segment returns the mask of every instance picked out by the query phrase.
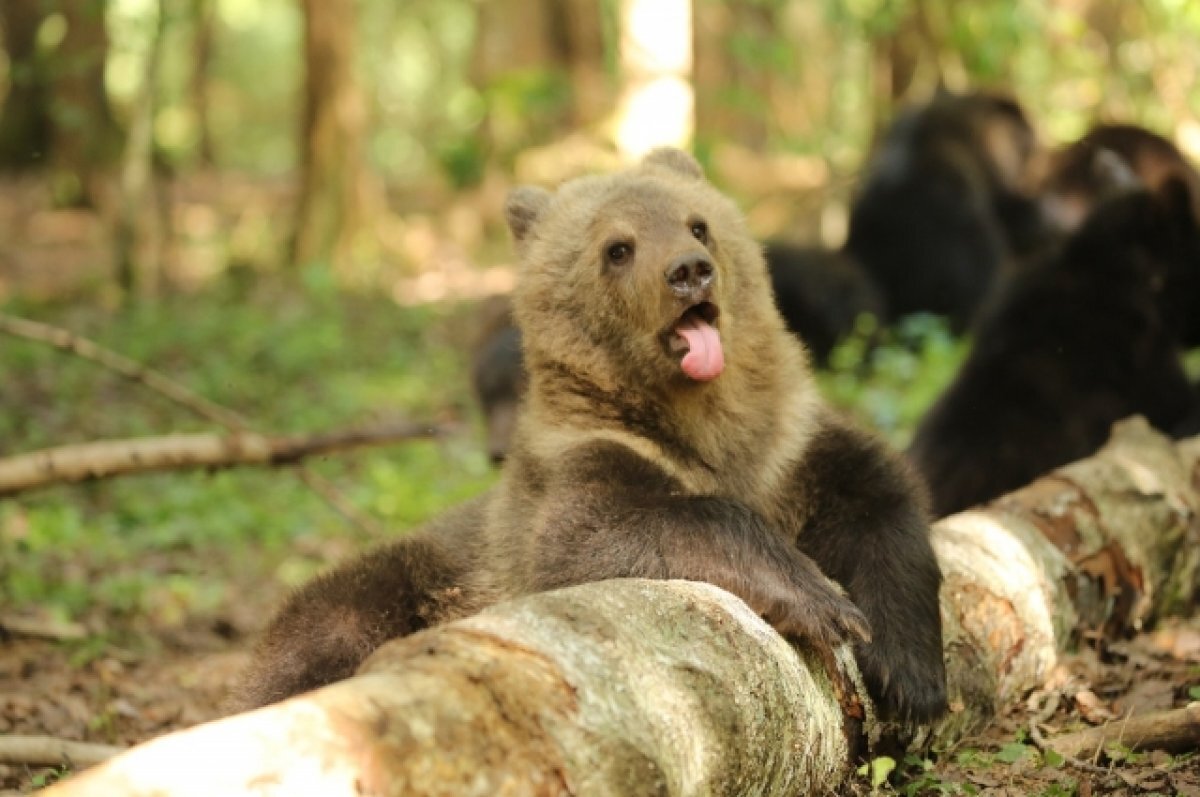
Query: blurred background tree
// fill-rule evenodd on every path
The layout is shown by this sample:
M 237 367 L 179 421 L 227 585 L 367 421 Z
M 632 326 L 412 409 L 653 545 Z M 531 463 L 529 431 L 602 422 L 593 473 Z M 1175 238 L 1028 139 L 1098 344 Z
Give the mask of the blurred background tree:
M 643 123 L 672 141 L 694 130 L 693 146 L 721 184 L 747 203 L 756 232 L 837 241 L 846 194 L 875 133 L 902 104 L 926 97 L 937 88 L 997 87 L 1011 90 L 1028 106 L 1049 142 L 1075 137 L 1095 118 L 1131 120 L 1168 133 L 1194 154 L 1200 149 L 1200 91 L 1192 78 L 1200 64 L 1200 9 L 1185 0 L 1072 0 L 958 3 L 947 0 L 689 0 L 640 4 L 634 0 L 415 0 L 401 5 L 375 0 L 175 0 L 165 3 L 162 60 L 152 105 L 152 159 L 159 191 L 146 193 L 166 222 L 163 274 L 167 284 L 193 285 L 235 264 L 271 269 L 290 261 L 335 266 L 340 279 L 394 290 L 405 278 L 498 257 L 503 240 L 498 197 L 513 180 L 553 181 L 583 169 L 607 167 L 620 155 L 632 84 L 647 69 L 674 69 L 689 99 L 656 99 L 636 107 L 662 116 Z M 119 162 L 131 132 L 154 38 L 158 6 L 149 0 L 7 0 L 0 12 L 4 47 L 0 67 L 0 169 L 36 177 L 52 208 L 92 206 L 102 227 L 120 200 Z M 0 257 L 3 291 L 24 293 L 28 241 L 18 228 Z M 631 55 L 640 23 L 652 42 L 686 41 L 675 65 L 646 66 Z M 103 282 L 102 249 L 84 281 Z M 70 268 L 55 273 L 76 286 Z

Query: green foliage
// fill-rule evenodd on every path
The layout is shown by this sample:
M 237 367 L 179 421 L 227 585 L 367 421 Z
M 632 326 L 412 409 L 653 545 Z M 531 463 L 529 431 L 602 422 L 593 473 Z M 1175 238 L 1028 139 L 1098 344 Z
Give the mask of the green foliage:
M 876 789 L 887 781 L 888 777 L 896 768 L 895 760 L 886 756 L 881 756 L 861 765 L 857 770 L 857 774 L 868 779 L 872 789 Z
M 977 749 L 968 748 L 960 751 L 955 755 L 955 761 L 958 765 L 966 767 L 989 767 L 993 765 L 994 761 L 994 755 Z
M 994 754 L 994 760 L 1008 764 L 1012 764 L 1024 759 L 1036 750 L 1027 745 L 1019 741 L 1005 744 Z
M 193 613 L 209 614 L 236 599 L 237 580 L 274 578 L 276 591 L 329 563 L 321 552 L 349 535 L 354 549 L 368 542 L 286 470 L 241 468 L 228 471 L 165 473 L 57 487 L 0 502 L 0 605 L 44 607 L 63 619 L 83 619 L 98 611 L 172 626 Z M 342 428 L 388 417 L 431 418 L 468 412 L 464 356 L 453 333 L 455 308 L 400 309 L 387 300 L 339 296 L 310 274 L 305 291 L 264 284 L 243 295 L 224 289 L 137 306 L 112 317 L 94 309 L 25 306 L 13 310 L 71 328 L 177 379 L 202 395 L 245 414 L 265 433 L 295 433 Z M 0 349 L 0 379 L 10 400 L 0 406 L 0 439 L 5 453 L 82 441 L 213 428 L 162 398 L 89 363 L 39 345 L 8 340 Z M 311 467 L 340 485 L 355 505 L 398 533 L 488 486 L 495 478 L 474 434 L 359 451 L 311 463 Z
M 46 788 L 62 779 L 72 773 L 70 767 L 63 765 L 43 772 L 37 773 L 31 776 L 29 782 L 31 787 L 35 790 Z
M 935 770 L 935 763 L 927 758 L 920 758 L 910 754 L 904 758 L 900 774 L 900 782 L 896 787 L 897 793 L 910 797 L 918 797 L 918 795 L 973 795 L 979 792 L 973 784 L 942 780 Z
M 438 158 L 443 172 L 448 176 L 455 187 L 460 189 L 478 184 L 482 179 L 486 165 L 486 153 L 478 138 L 474 136 L 468 136 L 449 140 L 438 149 Z
M 911 0 L 825 0 L 824 9 L 828 20 L 835 26 L 865 34 L 871 38 L 892 33 L 911 6 Z
M 1063 766 L 1065 762 L 1065 758 L 1051 748 L 1046 748 L 1042 753 L 1042 760 L 1045 765 L 1055 769 Z
M 862 316 L 854 334 L 836 348 L 831 357 L 829 371 L 819 374 L 819 383 L 824 393 L 832 403 L 850 410 L 868 425 L 882 431 L 896 446 L 906 445 L 916 423 L 954 376 L 967 350 L 967 341 L 952 337 L 944 320 L 931 316 L 915 316 L 905 319 L 893 329 L 880 330 L 871 316 Z

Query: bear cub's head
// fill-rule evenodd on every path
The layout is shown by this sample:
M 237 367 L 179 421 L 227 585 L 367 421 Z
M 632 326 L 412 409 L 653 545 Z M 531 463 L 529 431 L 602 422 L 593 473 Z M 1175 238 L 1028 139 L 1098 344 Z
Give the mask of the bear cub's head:
M 525 349 L 532 373 L 548 363 L 616 388 L 679 387 L 718 380 L 739 348 L 751 346 L 762 333 L 754 325 L 778 326 L 761 251 L 748 234 L 734 205 L 707 182 L 694 158 L 676 149 L 658 149 L 649 154 L 637 167 L 613 175 L 584 177 L 567 182 L 554 193 L 535 187 L 518 187 L 509 196 L 505 211 L 521 262 L 513 308 L 525 336 Z

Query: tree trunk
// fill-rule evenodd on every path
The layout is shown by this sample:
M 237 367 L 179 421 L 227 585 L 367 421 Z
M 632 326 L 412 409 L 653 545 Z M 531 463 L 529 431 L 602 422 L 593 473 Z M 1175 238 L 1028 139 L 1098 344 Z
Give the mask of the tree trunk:
M 110 110 L 104 80 L 108 43 L 105 21 L 105 0 L 56 0 L 55 6 L 66 20 L 66 33 L 53 58 L 51 115 L 53 123 L 52 165 L 54 169 L 56 200 L 63 204 L 94 203 L 95 180 L 103 170 L 114 163 L 120 153 L 121 137 Z
M 506 793 L 558 795 L 810 794 L 831 792 L 848 776 L 863 737 L 880 732 L 847 649 L 837 650 L 835 664 L 802 649 L 798 654 L 733 596 L 701 583 L 624 580 L 583 585 L 502 604 L 474 617 L 387 644 L 351 679 L 270 707 L 160 738 L 45 792 L 48 797 L 94 794 L 327 794 L 486 795 Z M 953 516 L 934 525 L 934 543 L 946 577 L 942 599 L 952 714 L 931 731 L 944 743 L 985 725 L 999 707 L 1042 683 L 1062 648 L 1084 628 L 1123 631 L 1192 600 L 1200 554 L 1200 437 L 1174 446 L 1138 419 L 1120 425 L 1114 438 L 1099 455 L 1066 467 L 986 508 Z
M 118 285 L 125 293 L 145 298 L 155 295 L 159 286 L 163 245 L 166 233 L 158 205 L 159 199 L 154 182 L 154 123 L 157 101 L 162 45 L 166 29 L 168 4 L 158 0 L 155 4 L 156 20 L 146 56 L 141 85 L 134 103 L 130 128 L 121 163 L 117 212 L 114 222 L 114 262 Z
M 772 127 L 771 101 L 783 76 L 784 67 L 763 56 L 761 52 L 780 36 L 779 22 L 783 10 L 766 4 L 740 0 L 732 3 L 701 2 L 695 6 L 695 73 L 697 130 L 711 141 L 737 144 L 760 152 L 767 144 Z M 793 96 L 789 99 L 794 104 L 798 100 Z
M 480 126 L 482 145 L 492 159 L 507 162 L 531 145 L 542 145 L 573 129 L 587 128 L 602 120 L 613 104 L 614 94 L 605 70 L 605 43 L 601 0 L 490 0 L 477 4 L 477 33 L 470 66 L 471 81 L 485 96 L 487 113 Z M 551 101 L 562 95 L 563 102 Z
M 21 170 L 45 163 L 50 147 L 51 124 L 49 106 L 50 89 L 47 65 L 39 55 L 36 44 L 37 32 L 46 15 L 44 4 L 36 0 L 6 0 L 0 7 L 0 26 L 3 30 L 3 45 L 9 60 L 10 87 L 0 112 L 0 170 Z
M 217 19 L 215 0 L 192 0 L 191 11 L 193 38 L 193 57 L 189 88 L 192 108 L 195 113 L 198 133 L 197 154 L 200 165 L 204 167 L 212 167 L 216 161 L 211 128 L 208 97 L 208 73 L 214 50 Z
M 552 4 L 558 15 L 563 60 L 571 81 L 571 123 L 574 128 L 587 128 L 603 118 L 615 99 L 613 88 L 605 67 L 606 46 L 603 25 L 603 10 L 601 0 L 566 0 Z
M 302 174 L 293 250 L 295 264 L 326 263 L 345 277 L 351 276 L 356 245 L 371 213 L 374 194 L 365 161 L 367 117 L 366 102 L 355 74 L 355 36 L 357 15 L 354 0 L 303 0 L 305 26 L 306 99 L 301 140 Z

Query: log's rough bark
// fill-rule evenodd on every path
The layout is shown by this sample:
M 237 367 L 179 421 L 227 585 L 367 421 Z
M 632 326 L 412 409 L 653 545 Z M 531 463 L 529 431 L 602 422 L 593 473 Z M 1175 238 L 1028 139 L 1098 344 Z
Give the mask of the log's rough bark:
M 476 617 L 390 643 L 369 660 L 358 677 L 281 704 L 163 737 L 48 791 L 47 795 L 269 794 L 378 795 L 638 795 L 729 794 L 794 795 L 826 790 L 842 780 L 848 756 L 842 709 L 829 697 L 830 683 L 820 666 L 810 666 L 738 599 L 708 584 L 626 580 L 579 586 L 499 606 Z
M 390 643 L 369 660 L 357 677 L 280 704 L 157 739 L 46 792 L 48 796 L 237 794 L 580 795 L 813 794 L 834 790 L 850 772 L 862 732 L 874 737 L 879 731 L 848 650 L 837 651 L 835 665 L 809 651 L 792 649 L 737 599 L 709 585 L 631 580 L 604 582 L 534 596 L 494 607 L 481 615 Z M 1086 632 L 1130 629 L 1191 599 L 1200 555 L 1200 439 L 1173 446 L 1138 419 L 1119 425 L 1113 440 L 1098 456 L 1069 466 L 987 507 L 936 523 L 933 540 L 947 578 L 942 595 L 953 712 L 924 738 L 954 739 L 988 722 L 996 709 L 1043 682 L 1061 649 Z
M 102 441 L 43 449 L 0 459 L 0 498 L 59 483 L 75 483 L 87 480 L 140 473 L 201 468 L 221 468 L 245 465 L 291 465 L 309 457 L 357 447 L 384 445 L 401 441 L 438 436 L 442 430 L 436 426 L 402 423 L 318 434 L 274 437 L 248 432 L 224 435 L 213 433 L 177 434 L 155 437 Z
M 1066 466 L 978 510 L 970 510 L 947 518 L 934 525 L 933 541 L 944 575 L 942 609 L 949 684 L 954 711 L 935 731 L 938 737 L 947 742 L 983 727 L 998 710 L 1043 681 L 1057 662 L 1058 651 L 1079 641 L 1082 635 L 1118 636 L 1139 629 L 1155 616 L 1189 608 L 1196 594 L 1200 548 L 1200 437 L 1174 445 L 1137 417 L 1115 425 L 1112 439 L 1097 455 Z

